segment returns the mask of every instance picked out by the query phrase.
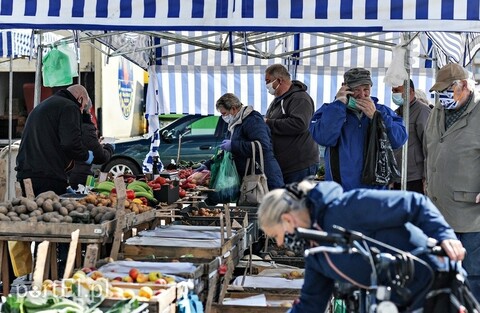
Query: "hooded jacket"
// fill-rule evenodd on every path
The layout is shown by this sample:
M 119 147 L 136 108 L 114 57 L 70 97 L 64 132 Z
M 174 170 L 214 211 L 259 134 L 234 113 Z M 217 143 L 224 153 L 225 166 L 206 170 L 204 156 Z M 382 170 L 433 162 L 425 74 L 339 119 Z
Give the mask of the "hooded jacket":
M 334 182 L 320 182 L 307 195 L 307 203 L 309 207 L 312 221 L 312 228 L 320 227 L 324 231 L 331 233 L 336 232 L 332 225 L 338 225 L 348 230 L 357 231 L 367 236 L 405 251 L 410 251 L 426 245 L 427 236 L 435 239 L 439 242 L 448 239 L 456 239 L 455 234 L 433 203 L 426 197 L 418 193 L 399 191 L 383 191 L 368 189 L 357 189 L 345 192 L 340 185 Z M 311 313 L 324 312 L 326 308 L 333 291 L 335 281 L 345 281 L 328 263 L 323 252 L 306 257 L 305 263 L 305 280 L 301 291 L 300 302 L 292 308 L 292 313 Z M 370 282 L 371 267 L 363 257 L 358 254 L 329 254 L 328 255 L 335 266 L 343 273 L 357 282 L 369 286 Z M 424 291 L 430 280 L 430 274 L 424 265 L 415 261 L 415 274 L 411 282 L 407 283 L 406 287 L 411 290 L 413 295 L 418 295 Z M 438 265 L 435 256 L 424 255 L 420 257 L 428 262 L 436 269 Z M 405 305 L 393 292 L 393 301 Z M 383 252 L 395 253 L 382 247 L 376 246 Z
M 114 151 L 113 145 L 107 144 L 100 144 L 97 133 L 97 129 L 93 122 L 90 114 L 84 112 L 82 115 L 82 142 L 88 150 L 92 151 L 94 156 L 92 164 L 102 164 L 108 161 L 111 157 Z M 79 183 L 80 184 L 85 185 L 87 176 L 93 174 L 92 169 L 92 165 L 82 162 L 75 162 L 73 169 L 69 173 L 69 183 L 72 188 L 77 189 Z
M 311 134 L 314 140 L 319 144 L 326 147 L 325 154 L 325 180 L 333 181 L 331 158 L 331 148 L 338 145 L 340 174 L 342 187 L 346 190 L 350 190 L 354 188 L 363 188 L 384 189 L 387 187 L 366 185 L 361 183 L 361 177 L 364 164 L 364 156 L 365 144 L 371 119 L 364 114 L 359 115 L 337 99 L 335 102 L 324 104 L 320 109 L 316 111 L 311 121 L 309 128 Z M 399 148 L 406 142 L 408 137 L 406 131 L 402 118 L 389 108 L 384 105 L 378 104 L 378 98 L 371 97 L 375 104 L 376 109 L 381 115 L 385 124 L 389 140 L 393 149 Z
M 308 86 L 297 80 L 292 80 L 292 85 L 286 93 L 274 99 L 270 105 L 265 116 L 267 120 L 266 122 L 271 131 L 274 153 L 277 160 L 284 175 L 298 171 L 319 163 L 319 147 L 313 140 L 308 130 L 309 124 L 315 109 L 313 100 L 306 91 Z M 294 151 L 299 153 L 292 153 Z
M 264 169 L 269 190 L 284 187 L 283 177 L 278 163 L 273 153 L 271 136 L 269 128 L 265 124 L 262 116 L 259 112 L 255 111 L 250 107 L 244 105 L 238 114 L 239 118 L 228 128 L 234 131 L 230 135 L 232 146 L 232 152 L 237 171 L 241 179 L 244 176 L 247 159 L 252 157 L 252 151 L 251 142 L 258 140 L 262 147 L 264 159 Z M 260 159 L 257 151 L 256 161 Z
M 89 156 L 87 148 L 82 144 L 81 137 L 81 118 L 80 105 L 73 95 L 68 90 L 61 90 L 52 96 L 46 99 L 37 106 L 28 116 L 22 137 L 16 161 L 17 179 L 34 178 L 47 178 L 67 182 L 67 177 L 65 170 L 72 161 L 85 162 Z

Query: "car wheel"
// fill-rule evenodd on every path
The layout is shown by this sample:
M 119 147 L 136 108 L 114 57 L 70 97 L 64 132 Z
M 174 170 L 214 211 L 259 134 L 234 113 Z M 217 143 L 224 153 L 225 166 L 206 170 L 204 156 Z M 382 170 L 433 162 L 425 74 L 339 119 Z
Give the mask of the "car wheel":
M 116 177 L 117 176 L 125 174 L 123 173 L 131 174 L 137 176 L 142 174 L 140 168 L 139 170 L 139 166 L 130 160 L 124 159 L 114 159 L 105 166 L 104 171 L 110 173 Z

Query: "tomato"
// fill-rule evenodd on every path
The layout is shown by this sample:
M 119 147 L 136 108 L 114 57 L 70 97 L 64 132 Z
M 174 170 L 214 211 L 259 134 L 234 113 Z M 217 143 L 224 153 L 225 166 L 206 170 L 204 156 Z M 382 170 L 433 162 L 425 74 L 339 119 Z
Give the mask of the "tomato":
M 155 179 L 155 183 L 158 184 L 162 185 L 166 183 L 166 178 L 160 176 Z
M 135 191 L 131 190 L 128 190 L 127 188 L 126 193 L 127 199 L 131 200 L 135 199 Z

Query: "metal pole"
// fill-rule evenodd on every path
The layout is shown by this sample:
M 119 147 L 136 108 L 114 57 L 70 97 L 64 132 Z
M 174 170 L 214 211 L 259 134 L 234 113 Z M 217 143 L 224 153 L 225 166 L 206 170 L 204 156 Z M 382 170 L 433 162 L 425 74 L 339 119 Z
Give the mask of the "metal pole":
M 41 71 L 42 59 L 43 51 L 42 40 L 42 36 L 41 32 L 36 33 L 39 37 L 39 42 L 37 50 L 36 68 L 35 77 L 34 101 L 34 107 L 35 107 L 40 103 L 41 93 L 41 86 L 42 82 Z
M 9 82 L 9 103 L 8 114 L 9 118 L 8 127 L 8 149 L 7 164 L 8 162 L 7 169 L 6 190 L 7 200 L 11 200 L 13 197 L 13 193 L 11 187 L 10 181 L 12 178 L 11 157 L 12 147 L 11 149 L 12 141 L 12 129 L 13 123 L 12 121 L 13 117 L 12 110 L 13 94 L 12 96 L 13 90 L 13 50 L 10 54 Z
M 409 59 L 410 55 L 409 44 L 406 50 L 404 63 L 407 74 L 407 78 L 404 82 L 404 92 L 403 96 L 405 100 L 403 107 L 403 118 L 405 126 L 406 132 L 409 135 L 409 122 L 410 100 L 410 64 Z M 403 145 L 402 149 L 401 180 L 401 190 L 407 190 L 407 180 L 408 166 L 407 168 L 408 160 L 408 142 Z M 403 37 L 406 43 L 410 43 L 410 33 L 408 32 L 403 33 Z

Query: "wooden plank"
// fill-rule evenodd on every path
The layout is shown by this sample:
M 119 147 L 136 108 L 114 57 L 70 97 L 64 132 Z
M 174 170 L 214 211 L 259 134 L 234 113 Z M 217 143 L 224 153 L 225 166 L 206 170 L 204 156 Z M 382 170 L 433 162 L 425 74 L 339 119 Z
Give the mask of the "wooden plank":
M 116 224 L 110 256 L 113 260 L 117 259 L 124 229 L 126 225 L 125 224 L 125 210 L 126 190 L 126 186 L 124 182 L 123 177 L 116 177 L 114 180 L 115 186 L 117 193 Z
M 87 268 L 93 267 L 97 266 L 96 265 L 99 250 L 98 245 L 94 244 L 89 244 L 87 247 L 83 267 L 89 267 Z
M 50 274 L 50 278 L 53 280 L 57 280 L 58 278 L 58 273 L 57 254 L 57 243 L 53 242 L 52 242 L 50 246 L 49 254 L 50 258 L 50 270 L 51 268 Z
M 20 198 L 22 195 L 22 190 L 20 182 L 16 181 L 15 184 L 15 196 L 16 198 Z
M 10 281 L 8 264 L 9 262 L 8 258 L 9 258 L 8 252 L 7 243 L 6 241 L 0 241 L 0 250 L 1 272 L 1 277 L 3 284 L 3 291 L 4 289 L 3 295 L 5 296 L 9 294 L 10 286 Z
M 34 273 L 33 274 L 33 278 L 32 287 L 34 287 L 38 289 L 36 290 L 41 290 L 42 285 L 44 277 L 45 267 L 48 255 L 49 246 L 49 242 L 48 241 L 44 241 L 38 245 L 37 252 L 35 267 Z
M 0 202 L 2 202 L 6 200 L 6 195 L 7 197 L 9 196 L 5 194 L 7 193 L 7 184 L 9 184 L 9 180 L 8 182 L 7 179 L 8 173 L 6 173 L 7 162 L 6 159 L 0 159 Z
M 72 240 L 69 246 L 68 254 L 65 269 L 63 278 L 66 279 L 72 276 L 73 272 L 73 268 L 74 266 L 77 248 L 78 246 L 79 231 L 78 229 L 72 233 L 71 236 Z
M 211 279 L 209 279 L 208 288 L 207 298 L 205 306 L 205 311 L 206 313 L 210 313 L 212 309 L 212 305 L 217 291 L 217 285 L 219 277 L 218 271 L 216 271 Z
M 33 200 L 35 197 L 35 195 L 33 189 L 32 183 L 30 178 L 28 178 L 23 180 L 25 192 L 26 198 Z
M 78 229 L 80 230 L 80 238 L 94 238 L 103 239 L 113 232 L 113 226 L 115 221 L 108 221 L 101 224 L 91 224 L 69 223 L 45 223 L 21 221 L 7 222 L 0 221 L 1 236 L 12 235 L 39 237 L 71 238 L 71 233 Z M 31 233 L 34 228 L 35 234 Z

